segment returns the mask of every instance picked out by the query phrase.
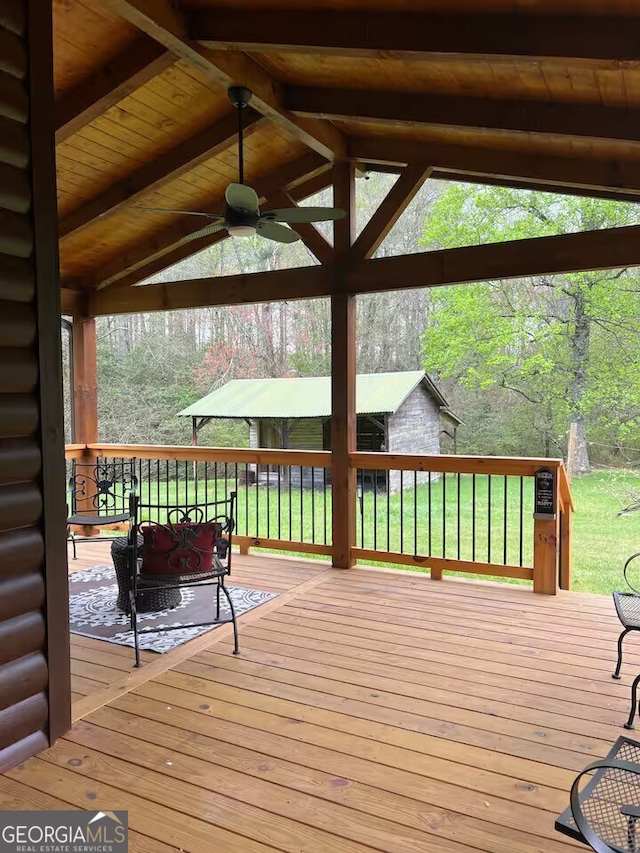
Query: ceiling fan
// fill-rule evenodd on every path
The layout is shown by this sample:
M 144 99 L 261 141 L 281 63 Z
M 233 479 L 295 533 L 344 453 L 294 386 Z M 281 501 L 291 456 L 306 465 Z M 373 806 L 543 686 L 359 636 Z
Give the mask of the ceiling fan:
M 337 220 L 346 216 L 345 211 L 339 208 L 323 207 L 302 207 L 282 208 L 261 212 L 258 196 L 254 189 L 244 183 L 243 122 L 242 113 L 251 100 L 252 92 L 244 87 L 233 86 L 228 89 L 229 97 L 238 114 L 239 182 L 230 184 L 225 191 L 225 205 L 226 209 L 224 214 L 156 208 L 139 207 L 135 209 L 150 212 L 172 213 L 199 216 L 212 220 L 211 224 L 185 237 L 183 242 L 203 237 L 224 229 L 233 237 L 249 237 L 255 234 L 277 242 L 290 243 L 297 242 L 301 238 L 296 232 L 279 223 L 308 223 Z

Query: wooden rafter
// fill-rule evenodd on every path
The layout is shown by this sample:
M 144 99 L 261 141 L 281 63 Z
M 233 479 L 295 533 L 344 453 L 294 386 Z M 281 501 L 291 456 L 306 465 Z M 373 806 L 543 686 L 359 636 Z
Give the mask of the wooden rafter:
M 346 143 L 341 133 L 330 123 L 313 119 L 300 119 L 292 115 L 284 108 L 281 87 L 265 70 L 260 64 L 247 55 L 213 51 L 189 39 L 187 18 L 178 7 L 167 0 L 104 0 L 106 6 L 115 13 L 126 19 L 170 50 L 203 71 L 210 79 L 223 88 L 233 85 L 245 85 L 253 91 L 252 107 L 279 125 L 329 160 L 345 156 Z
M 555 274 L 640 265 L 640 226 L 626 227 L 481 245 L 386 258 L 362 260 L 346 267 L 342 272 L 341 289 L 354 294 L 473 282 L 547 274 Z M 91 314 L 125 313 L 288 299 L 301 299 L 332 295 L 336 290 L 335 270 L 329 265 L 289 270 L 170 283 L 140 288 L 105 290 L 90 297 Z
M 55 105 L 56 143 L 62 142 L 137 89 L 168 68 L 176 61 L 176 57 L 155 41 L 145 36 L 138 39 L 103 68 L 89 80 L 84 82 L 59 98 Z
M 205 161 L 223 152 L 237 142 L 237 117 L 235 112 L 218 121 L 212 126 L 185 141 L 142 168 L 138 169 L 121 181 L 65 216 L 59 223 L 59 237 L 63 238 L 91 224 L 96 218 L 116 212 L 119 208 L 137 201 Z M 248 109 L 244 118 L 245 136 L 250 135 L 264 119 L 260 114 Z
M 284 103 L 287 109 L 296 114 L 334 119 L 360 119 L 398 124 L 446 126 L 514 132 L 537 133 L 596 139 L 640 141 L 640 121 L 637 111 L 615 107 L 604 107 L 599 104 L 556 103 L 526 100 L 507 100 L 420 94 L 405 92 L 289 86 L 284 89 Z
M 634 161 L 588 159 L 580 156 L 566 157 L 492 149 L 472 146 L 452 145 L 379 137 L 349 139 L 349 157 L 369 163 L 401 164 L 427 161 L 435 167 L 434 178 L 441 172 L 458 172 L 461 176 L 498 178 L 506 181 L 529 182 L 533 185 L 546 183 L 546 187 L 572 188 L 616 194 L 616 187 L 630 194 L 640 194 L 640 165 Z
M 440 61 L 449 57 L 457 59 L 466 55 L 487 57 L 494 61 L 502 57 L 590 60 L 598 68 L 618 67 L 620 61 L 638 61 L 640 57 L 640 22 L 637 17 L 518 14 L 443 14 L 421 11 L 379 11 L 368 8 L 365 15 L 361 10 L 295 9 L 282 16 L 272 9 L 256 8 L 249 13 L 226 7 L 195 9 L 190 15 L 190 36 L 211 47 L 262 53 L 279 53 L 293 52 L 325 55 L 408 58 L 436 57 Z
M 291 228 L 298 233 L 305 245 L 321 264 L 326 264 L 332 262 L 334 254 L 333 248 L 314 224 L 308 223 L 301 223 L 297 224 L 291 224 Z M 294 198 L 285 191 L 279 191 L 269 196 L 268 201 L 268 208 L 297 207 L 296 202 Z
M 353 260 L 370 258 L 381 244 L 432 171 L 432 167 L 423 163 L 419 163 L 407 166 L 373 215 L 356 240 L 351 249 L 351 256 Z
M 101 266 L 100 270 L 94 276 L 85 278 L 82 283 L 84 287 L 99 288 L 112 284 L 122 278 L 127 277 L 135 270 L 181 247 L 185 249 L 184 258 L 195 252 L 193 244 L 184 242 L 194 233 L 202 229 L 203 223 L 196 217 L 184 216 L 154 234 L 150 238 L 122 253 L 117 257 Z M 302 157 L 275 170 L 262 178 L 251 182 L 262 201 L 273 191 L 293 185 L 326 169 L 327 163 L 320 155 L 310 152 Z M 217 195 L 202 204 L 202 209 L 216 210 L 224 206 L 224 197 Z

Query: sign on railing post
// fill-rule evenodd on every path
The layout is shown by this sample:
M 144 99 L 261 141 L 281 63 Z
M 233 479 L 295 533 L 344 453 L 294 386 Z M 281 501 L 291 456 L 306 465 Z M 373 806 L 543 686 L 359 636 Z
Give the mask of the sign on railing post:
M 534 561 L 533 584 L 534 592 L 549 594 L 555 594 L 557 590 L 558 566 L 558 532 L 557 509 L 557 489 L 556 472 L 546 467 L 542 467 L 535 472 L 534 479 Z
M 555 520 L 557 503 L 556 497 L 557 491 L 556 477 L 555 472 L 548 468 L 544 467 L 539 469 L 535 472 L 534 483 L 534 519 L 545 520 Z

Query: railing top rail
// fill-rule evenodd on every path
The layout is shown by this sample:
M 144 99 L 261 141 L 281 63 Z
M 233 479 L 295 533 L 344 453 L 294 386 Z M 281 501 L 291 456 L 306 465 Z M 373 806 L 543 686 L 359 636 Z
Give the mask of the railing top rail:
M 351 466 L 358 469 L 371 470 L 393 470 L 479 474 L 488 474 L 522 476 L 533 476 L 538 469 L 542 467 L 558 470 L 563 464 L 562 459 L 506 457 L 495 457 L 444 455 L 421 455 L 354 452 L 350 454 Z
M 212 462 L 269 465 L 282 465 L 325 468 L 329 468 L 331 463 L 331 454 L 327 451 L 310 451 L 226 448 L 191 446 L 147 445 L 133 445 L 98 443 L 93 443 L 86 446 L 89 451 L 96 456 L 194 462 Z
M 559 467 L 558 482 L 559 480 L 559 492 L 560 500 L 564 508 L 575 512 L 575 505 L 573 499 L 570 480 L 566 469 L 563 462 Z

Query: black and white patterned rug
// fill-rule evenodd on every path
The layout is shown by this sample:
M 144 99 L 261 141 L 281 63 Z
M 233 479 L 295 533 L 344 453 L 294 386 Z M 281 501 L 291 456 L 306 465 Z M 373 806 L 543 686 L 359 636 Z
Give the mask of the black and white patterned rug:
M 100 565 L 71 573 L 69 577 L 70 597 L 70 629 L 72 633 L 133 647 L 133 637 L 128 616 L 117 608 L 116 603 L 118 592 L 114 566 Z M 140 648 L 160 653 L 168 652 L 185 642 L 219 626 L 188 627 L 209 620 L 215 615 L 215 588 L 210 586 L 201 588 L 191 587 L 181 589 L 181 602 L 175 609 L 139 614 L 139 627 L 143 628 L 182 625 L 186 626 L 169 632 L 144 634 L 140 636 Z M 276 597 L 275 593 L 227 585 L 237 616 L 254 608 Z M 221 619 L 229 618 L 230 612 L 225 597 L 221 595 Z

